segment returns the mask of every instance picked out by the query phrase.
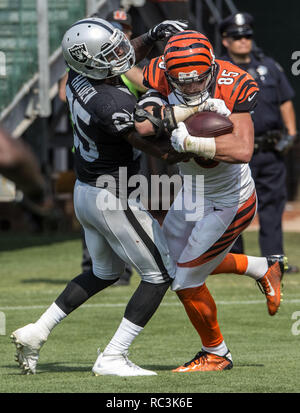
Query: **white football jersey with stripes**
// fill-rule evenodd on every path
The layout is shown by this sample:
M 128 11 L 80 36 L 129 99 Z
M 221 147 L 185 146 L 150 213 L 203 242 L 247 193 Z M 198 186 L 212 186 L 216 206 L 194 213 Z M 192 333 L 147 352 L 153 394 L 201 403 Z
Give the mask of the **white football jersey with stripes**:
M 187 162 L 182 162 L 178 164 L 180 172 L 184 177 L 192 177 L 203 176 L 204 180 L 188 179 L 188 182 L 192 182 L 191 189 L 198 192 L 202 191 L 205 198 L 215 202 L 218 205 L 228 207 L 241 204 L 246 201 L 255 189 L 255 185 L 251 175 L 251 171 L 248 164 L 232 164 L 223 162 L 219 162 L 199 157 L 196 157 Z M 172 92 L 168 97 L 168 101 L 154 89 L 150 89 L 142 98 L 138 104 L 144 107 L 153 104 L 157 104 L 161 105 L 170 104 L 177 105 L 181 103 L 176 96 Z M 199 182 L 203 182 L 205 188 L 199 188 Z

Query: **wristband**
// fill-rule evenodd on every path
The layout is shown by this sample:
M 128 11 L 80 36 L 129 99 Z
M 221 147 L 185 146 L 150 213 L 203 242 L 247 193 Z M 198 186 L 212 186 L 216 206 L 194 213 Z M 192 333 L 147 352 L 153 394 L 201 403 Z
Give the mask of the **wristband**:
M 191 152 L 209 159 L 213 159 L 216 153 L 216 147 L 215 138 L 208 138 L 196 137 L 189 135 L 185 138 L 184 145 L 186 153 L 187 152 Z
M 142 40 L 144 44 L 145 45 L 149 46 L 154 44 L 155 42 L 155 40 L 150 37 L 149 34 L 150 33 L 143 33 L 145 34 L 141 35 L 142 36 Z
M 173 111 L 173 115 L 177 123 L 182 122 L 185 120 L 189 117 L 198 112 L 198 105 L 196 106 L 176 105 L 172 107 Z

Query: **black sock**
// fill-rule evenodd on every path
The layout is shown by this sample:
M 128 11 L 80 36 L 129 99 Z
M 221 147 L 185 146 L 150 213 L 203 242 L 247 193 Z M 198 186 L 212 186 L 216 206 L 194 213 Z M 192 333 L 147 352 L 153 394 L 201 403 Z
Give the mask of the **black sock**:
M 154 284 L 143 281 L 142 280 L 126 307 L 124 317 L 131 322 L 141 327 L 145 326 L 155 312 L 162 300 L 171 282 L 169 281 L 165 283 L 159 284 Z
M 70 313 L 77 308 L 86 301 L 92 296 L 98 292 L 104 289 L 115 282 L 116 282 L 116 279 L 112 280 L 104 280 L 97 277 L 90 271 L 81 274 L 70 281 L 64 290 L 55 301 L 56 305 L 66 314 Z

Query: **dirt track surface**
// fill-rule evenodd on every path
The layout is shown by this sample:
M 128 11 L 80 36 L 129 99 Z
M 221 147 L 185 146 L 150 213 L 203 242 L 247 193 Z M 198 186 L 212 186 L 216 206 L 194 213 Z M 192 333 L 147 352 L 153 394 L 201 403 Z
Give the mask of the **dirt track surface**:
M 300 232 L 300 201 L 297 201 L 293 202 L 287 202 L 285 210 L 283 216 L 283 228 L 284 232 Z M 259 225 L 258 216 L 256 216 L 252 224 L 248 227 L 247 231 L 253 231 L 258 229 Z

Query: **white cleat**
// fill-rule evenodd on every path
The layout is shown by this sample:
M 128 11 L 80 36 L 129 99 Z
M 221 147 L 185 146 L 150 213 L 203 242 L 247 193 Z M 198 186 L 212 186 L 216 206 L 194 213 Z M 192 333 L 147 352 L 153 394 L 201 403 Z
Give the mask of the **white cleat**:
M 99 355 L 92 369 L 93 373 L 97 376 L 104 375 L 113 375 L 125 377 L 126 376 L 143 376 L 158 375 L 153 371 L 147 370 L 140 367 L 136 365 L 128 359 L 127 352 L 122 354 L 112 355 L 105 355 L 98 350 Z
M 21 370 L 21 373 L 27 375 L 36 373 L 36 368 L 39 356 L 39 352 L 46 339 L 36 327 L 35 324 L 32 323 L 18 329 L 12 333 L 10 337 L 15 345 L 16 349 L 15 361 L 18 363 Z

